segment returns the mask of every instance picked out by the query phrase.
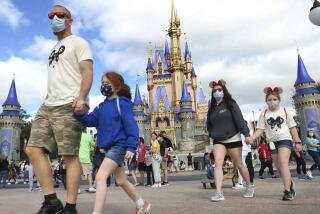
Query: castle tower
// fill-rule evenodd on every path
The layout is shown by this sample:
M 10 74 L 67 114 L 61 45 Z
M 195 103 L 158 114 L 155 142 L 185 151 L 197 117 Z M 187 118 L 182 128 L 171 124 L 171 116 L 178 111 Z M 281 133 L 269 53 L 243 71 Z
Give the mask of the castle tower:
M 136 121 L 138 125 L 139 131 L 139 136 L 145 138 L 145 127 L 146 121 L 145 106 L 144 102 L 142 101 L 139 89 L 138 84 L 136 86 L 134 102 L 133 107 L 134 116 Z
M 0 154 L 7 156 L 9 160 L 20 160 L 20 138 L 22 121 L 20 115 L 20 110 L 21 106 L 18 100 L 16 90 L 15 81 L 13 78 L 11 85 L 7 98 L 3 104 L 3 111 L 0 115 Z
M 310 77 L 307 71 L 299 53 L 298 54 L 298 61 L 297 78 L 295 84 L 294 84 L 296 91 L 295 95 L 293 97 L 297 114 L 300 119 L 300 123 L 301 139 L 304 140 L 306 136 L 306 131 L 311 128 L 317 131 L 319 137 L 320 131 L 320 91 L 316 88 L 316 84 L 314 80 Z
M 179 115 L 181 122 L 182 139 L 187 139 L 194 138 L 194 129 L 195 125 L 194 120 L 194 113 L 192 109 L 192 101 L 187 90 L 187 87 L 185 81 L 183 82 L 182 91 L 182 95 L 180 101 L 180 110 Z
M 172 0 L 171 17 L 168 32 L 168 34 L 170 38 L 170 47 L 171 49 L 169 67 L 169 72 L 172 73 L 172 83 L 174 86 L 172 97 L 173 97 L 173 102 L 174 106 L 179 106 L 179 101 L 181 97 L 182 92 L 182 88 L 181 88 L 183 80 L 184 80 L 184 74 L 182 62 L 181 58 L 180 39 L 181 34 L 180 21 L 177 11 L 174 4 L 174 0 Z

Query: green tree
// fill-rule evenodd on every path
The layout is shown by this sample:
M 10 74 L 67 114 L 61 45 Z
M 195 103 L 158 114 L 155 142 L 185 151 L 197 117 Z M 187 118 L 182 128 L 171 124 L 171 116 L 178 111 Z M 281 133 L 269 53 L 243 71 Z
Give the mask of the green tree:
M 27 111 L 23 109 L 22 108 L 20 112 L 21 116 L 22 122 L 20 138 L 20 152 L 21 156 L 20 157 L 21 160 L 26 159 L 27 159 L 27 156 L 24 151 L 24 139 L 25 139 L 29 140 L 31 129 L 32 124 L 32 120 L 27 120 L 31 118 L 31 115 L 26 112 Z

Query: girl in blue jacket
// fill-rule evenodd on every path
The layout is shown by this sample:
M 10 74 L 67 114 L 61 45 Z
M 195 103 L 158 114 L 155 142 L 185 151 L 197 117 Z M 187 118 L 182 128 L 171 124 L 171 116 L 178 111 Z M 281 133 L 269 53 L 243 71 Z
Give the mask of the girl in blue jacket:
M 98 131 L 98 147 L 106 150 L 106 155 L 96 176 L 97 191 L 94 210 L 93 214 L 99 214 L 103 211 L 103 207 L 106 199 L 107 191 L 106 179 L 113 173 L 115 176 L 117 184 L 121 187 L 136 204 L 136 214 L 144 214 L 149 212 L 151 204 L 143 200 L 131 183 L 127 181 L 125 173 L 121 166 L 126 158 L 130 163 L 136 151 L 139 138 L 139 130 L 134 118 L 133 107 L 131 100 L 131 95 L 130 88 L 126 85 L 122 76 L 115 72 L 107 72 L 102 76 L 101 87 L 101 93 L 107 98 L 102 102 L 90 114 L 78 115 L 74 115 L 76 119 L 80 121 L 84 125 L 88 127 L 96 127 Z

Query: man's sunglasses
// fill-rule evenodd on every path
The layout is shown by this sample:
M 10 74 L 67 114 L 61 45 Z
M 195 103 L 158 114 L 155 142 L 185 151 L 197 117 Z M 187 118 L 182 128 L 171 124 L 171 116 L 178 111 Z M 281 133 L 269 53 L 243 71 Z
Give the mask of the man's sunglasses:
M 66 13 L 60 12 L 52 12 L 48 14 L 48 18 L 51 19 L 53 19 L 55 15 L 56 16 L 59 18 L 63 18 L 61 19 L 66 18 L 70 18 Z

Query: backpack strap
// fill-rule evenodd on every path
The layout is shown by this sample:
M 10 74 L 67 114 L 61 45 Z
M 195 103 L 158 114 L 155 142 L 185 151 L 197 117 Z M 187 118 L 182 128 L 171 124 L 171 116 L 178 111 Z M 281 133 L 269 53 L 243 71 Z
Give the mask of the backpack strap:
M 116 99 L 118 112 L 120 115 L 121 118 L 121 112 L 120 107 L 119 98 L 118 95 Z

